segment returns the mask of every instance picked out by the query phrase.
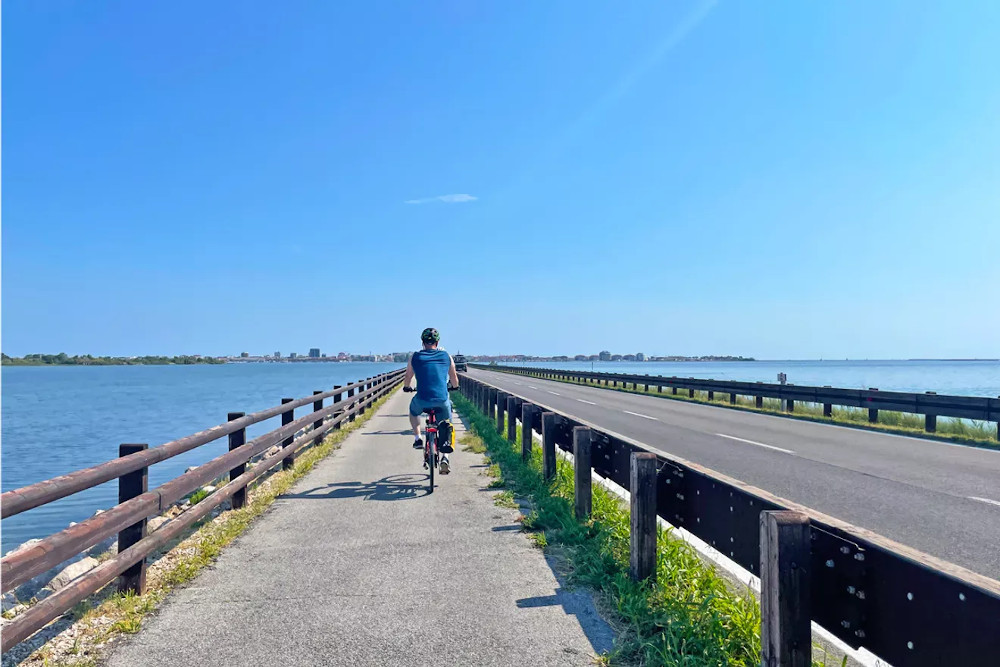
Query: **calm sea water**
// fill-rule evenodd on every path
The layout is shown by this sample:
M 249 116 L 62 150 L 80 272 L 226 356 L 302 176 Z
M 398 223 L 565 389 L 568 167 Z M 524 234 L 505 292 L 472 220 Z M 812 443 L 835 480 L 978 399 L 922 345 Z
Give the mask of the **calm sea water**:
M 5 491 L 115 458 L 119 442 L 144 442 L 154 446 L 223 422 L 228 411 L 252 412 L 278 404 L 282 397 L 300 397 L 399 367 L 395 364 L 353 363 L 299 363 L 291 364 L 233 364 L 217 366 L 8 367 L 2 368 L 2 487 Z M 789 382 L 856 388 L 877 387 L 883 390 L 927 391 L 965 395 L 1000 396 L 1000 362 L 896 361 L 769 361 L 763 362 L 593 363 L 594 370 L 750 381 L 775 381 L 778 372 L 786 372 Z M 28 539 L 46 536 L 117 502 L 117 482 L 112 482 L 2 521 L 2 548 L 5 552 Z M 224 452 L 228 447 L 225 438 L 151 467 L 149 486 L 156 486 Z M 548 363 L 532 365 L 590 370 L 590 362 Z M 247 429 L 250 438 L 276 427 L 278 418 Z
M 391 363 L 284 363 L 280 364 L 235 364 L 202 366 L 14 367 L 2 368 L 2 490 L 6 491 L 115 458 L 120 443 L 147 443 L 154 446 L 223 422 L 230 411 L 252 412 L 279 404 L 282 397 L 298 398 L 401 367 Z M 113 481 L 2 521 L 0 540 L 4 553 L 26 540 L 50 534 L 117 503 L 117 482 Z M 150 467 L 150 489 L 177 476 L 188 467 L 208 461 L 229 449 L 226 437 Z M 280 425 L 280 417 L 248 427 L 248 439 Z M 303 407 L 296 412 L 303 416 L 308 409 Z
M 996 397 L 1000 396 L 1000 361 L 775 361 L 729 362 L 530 362 L 513 365 L 589 371 L 672 376 L 733 381 L 776 382 L 778 373 L 785 372 L 788 383 L 862 389 L 877 388 L 883 391 L 921 392 L 930 391 L 945 394 Z

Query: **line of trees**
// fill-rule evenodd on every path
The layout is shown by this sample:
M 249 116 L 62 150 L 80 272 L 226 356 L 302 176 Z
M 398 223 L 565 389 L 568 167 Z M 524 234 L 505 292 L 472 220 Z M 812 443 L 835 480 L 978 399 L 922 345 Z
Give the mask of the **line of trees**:
M 220 364 L 225 362 L 216 358 L 197 355 L 163 356 L 115 357 L 106 356 L 80 355 L 70 356 L 64 353 L 57 354 L 30 354 L 23 357 L 14 357 L 4 354 L 0 355 L 0 360 L 4 366 L 21 366 L 72 365 L 89 366 L 120 365 L 182 365 L 205 364 Z

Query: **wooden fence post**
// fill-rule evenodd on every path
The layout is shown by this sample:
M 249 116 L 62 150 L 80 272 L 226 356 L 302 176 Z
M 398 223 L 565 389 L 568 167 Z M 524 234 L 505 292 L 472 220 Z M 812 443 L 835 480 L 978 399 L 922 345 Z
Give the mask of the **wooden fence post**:
M 314 413 L 323 410 L 323 398 L 313 402 Z M 323 427 L 324 423 L 324 419 L 319 419 L 313 423 L 313 430 L 318 432 Z M 314 446 L 319 445 L 323 439 L 323 435 L 317 434 L 313 441 Z M 315 395 L 324 393 L 320 390 L 314 390 L 313 394 Z
M 355 389 L 352 387 L 347 390 L 347 396 L 348 408 L 350 407 L 353 402 L 354 401 L 350 401 L 355 394 Z M 352 412 L 348 418 L 348 421 L 352 422 L 355 421 L 356 415 Z
M 368 400 L 367 397 L 362 397 L 359 402 L 359 407 L 358 414 L 362 416 L 365 412 Z M 369 388 L 370 384 L 369 380 L 372 378 L 366 378 L 366 379 L 358 393 L 364 395 Z
M 542 414 L 543 458 L 543 476 L 546 481 L 554 478 L 556 471 L 556 467 L 555 440 L 558 416 L 553 412 L 545 412 Z
M 574 426 L 573 432 L 574 473 L 575 489 L 575 513 L 577 518 L 582 520 L 590 517 L 592 506 L 591 442 L 592 436 L 591 431 L 588 427 L 580 426 Z
M 762 667 L 811 667 L 811 602 L 809 572 L 810 560 L 810 529 L 808 515 L 795 511 L 765 511 L 760 514 L 761 632 Z
M 707 400 L 709 401 L 713 401 L 714 399 L 714 391 L 710 389 L 707 393 Z
M 516 419 L 518 399 L 513 396 L 508 396 L 507 403 L 507 421 L 506 425 L 507 431 L 507 440 L 512 443 L 516 442 Z
M 287 425 L 294 421 L 294 409 L 290 409 L 282 414 L 282 426 Z M 292 454 L 284 458 L 282 464 L 282 469 L 287 470 L 292 469 L 294 465 L 295 456 Z M 294 441 L 294 434 L 291 434 L 281 442 L 282 449 L 288 446 Z M 286 404 L 292 402 L 294 398 L 281 398 L 281 404 Z
M 657 461 L 655 453 L 633 452 L 631 456 L 630 483 L 631 506 L 630 511 L 630 574 L 633 580 L 639 581 L 655 576 L 657 531 L 656 518 L 656 493 Z
M 148 466 L 119 477 L 119 504 L 141 495 L 148 490 Z M 118 578 L 118 592 L 123 593 L 132 593 L 138 595 L 145 593 L 146 575 L 146 557 L 125 570 Z M 144 517 L 141 521 L 126 527 L 118 533 L 118 554 L 132 546 L 146 536 L 148 518 Z M 147 450 L 149 444 L 120 444 L 119 451 L 120 457 Z
M 336 393 L 333 397 L 334 404 L 340 403 L 342 399 L 342 393 Z M 341 423 L 338 421 L 333 428 L 338 431 L 341 427 Z M 342 385 L 335 385 L 334 390 L 340 389 Z M 343 406 L 339 406 L 338 412 L 342 411 Z M 338 413 L 334 413 L 334 417 L 335 419 Z
M 878 423 L 878 412 L 879 412 L 877 408 L 869 408 L 868 413 L 868 423 Z M 878 388 L 869 388 L 869 391 L 878 391 Z
M 533 440 L 533 424 L 535 405 L 525 402 L 521 405 L 522 457 L 523 461 L 528 461 L 532 458 Z
M 505 417 L 504 414 L 506 409 L 508 394 L 502 391 L 498 391 L 496 410 L 496 427 L 497 433 L 502 435 L 504 432 L 504 421 Z
M 228 450 L 232 451 L 245 444 L 246 429 L 244 428 L 229 434 L 228 439 Z M 246 489 L 245 487 L 236 491 L 232 497 L 232 509 L 239 509 L 245 506 L 246 502 Z M 245 463 L 232 468 L 229 473 L 229 482 L 233 481 L 245 472 Z M 227 416 L 227 421 L 233 421 L 246 415 L 244 412 L 230 412 Z

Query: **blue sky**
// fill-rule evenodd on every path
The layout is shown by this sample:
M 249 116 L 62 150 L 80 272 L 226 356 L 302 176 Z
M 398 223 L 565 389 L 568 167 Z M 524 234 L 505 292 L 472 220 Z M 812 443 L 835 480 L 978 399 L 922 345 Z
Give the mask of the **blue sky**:
M 196 353 L 409 349 L 424 326 L 438 326 L 449 349 L 471 352 L 589 353 L 604 349 L 664 354 L 740 354 L 766 358 L 1000 357 L 1000 69 L 1000 3 L 731 1 L 583 2 L 289 2 L 44 2 L 3 3 L 2 344 L 5 353 L 53 352 L 109 354 Z

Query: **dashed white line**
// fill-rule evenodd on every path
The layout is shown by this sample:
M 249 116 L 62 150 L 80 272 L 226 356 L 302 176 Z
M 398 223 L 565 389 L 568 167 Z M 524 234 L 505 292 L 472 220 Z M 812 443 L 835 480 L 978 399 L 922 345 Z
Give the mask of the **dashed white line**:
M 981 497 L 967 497 L 970 499 L 985 503 L 991 504 L 993 505 L 1000 506 L 1000 501 L 990 499 Z
M 623 410 L 625 413 L 636 416 L 641 417 L 646 419 L 658 421 L 658 418 L 646 415 L 640 413 L 632 412 L 627 410 Z
M 538 388 L 534 386 L 528 385 L 528 388 L 537 390 Z
M 519 382 L 515 382 L 513 383 L 520 386 L 524 384 L 520 382 Z
M 596 403 L 582 399 L 577 398 L 576 400 L 583 403 L 591 405 L 596 405 Z
M 794 454 L 793 450 L 790 450 L 754 441 L 725 434 L 717 433 L 717 436 L 758 446 L 789 454 Z
M 553 395 L 560 396 L 557 392 L 549 391 L 546 392 L 549 393 Z

